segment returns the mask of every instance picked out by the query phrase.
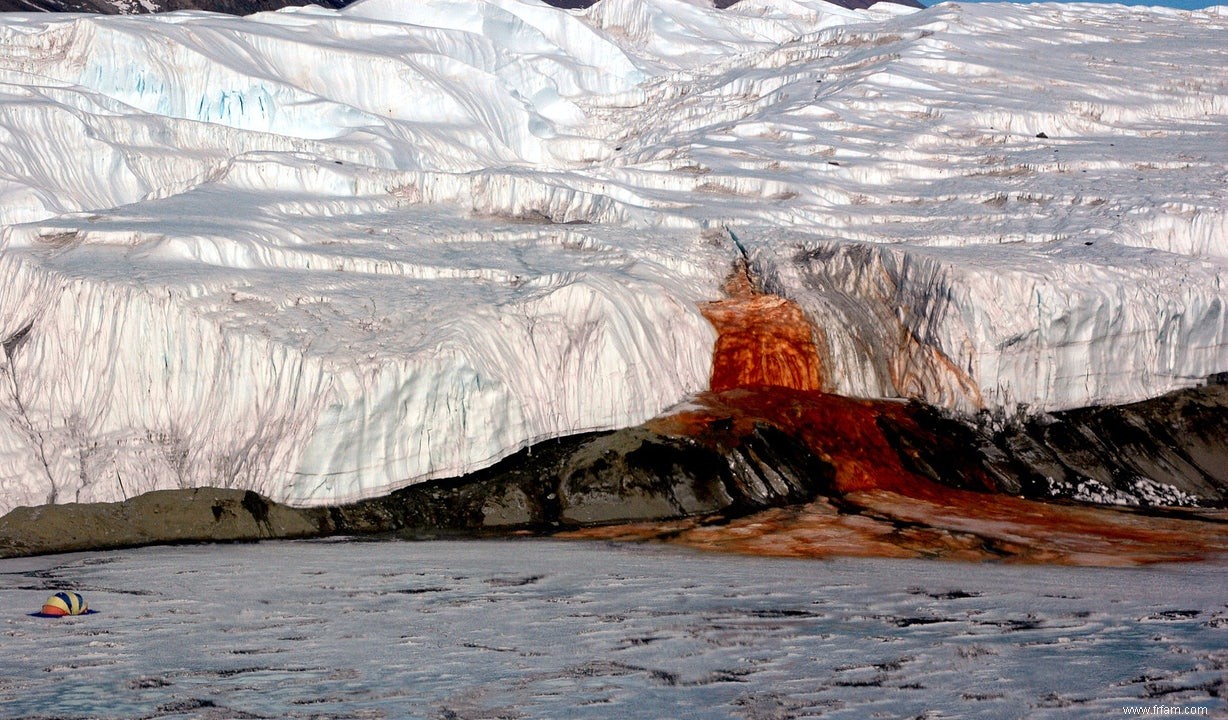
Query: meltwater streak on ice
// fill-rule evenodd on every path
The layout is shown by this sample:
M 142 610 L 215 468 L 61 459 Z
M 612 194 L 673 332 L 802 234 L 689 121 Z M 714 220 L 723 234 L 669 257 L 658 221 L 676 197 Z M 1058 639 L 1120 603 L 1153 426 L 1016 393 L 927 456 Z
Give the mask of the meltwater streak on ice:
M 249 488 L 303 505 L 349 500 L 482 466 L 542 437 L 638 423 L 708 386 L 715 332 L 699 308 L 716 297 L 737 251 L 724 227 L 732 229 L 769 290 L 794 301 L 821 332 L 822 389 L 858 395 L 907 395 L 958 409 L 1070 406 L 1145 398 L 1228 368 L 1225 262 L 1228 257 L 1228 81 L 1223 72 L 1224 13 L 1071 6 L 845 10 L 821 3 L 747 0 L 724 12 L 677 0 L 612 0 L 572 13 L 517 0 L 399 4 L 369 0 L 340 13 L 309 8 L 237 18 L 195 12 L 131 18 L 6 16 L 0 22 L 0 407 L 0 509 L 49 501 L 113 500 L 155 488 L 218 484 Z

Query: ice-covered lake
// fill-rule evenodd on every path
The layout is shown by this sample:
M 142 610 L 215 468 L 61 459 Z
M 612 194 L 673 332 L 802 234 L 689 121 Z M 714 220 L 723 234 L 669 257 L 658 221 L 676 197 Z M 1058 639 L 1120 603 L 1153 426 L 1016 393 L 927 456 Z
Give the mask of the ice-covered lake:
M 1100 569 L 878 560 L 797 561 L 707 554 L 652 545 L 521 540 L 404 542 L 271 542 L 248 545 L 164 547 L 0 561 L 0 716 L 11 718 L 632 718 L 1121 717 L 1131 708 L 1179 707 L 1223 718 L 1228 641 L 1228 566 L 1222 563 Z M 80 590 L 97 614 L 54 620 L 28 616 L 59 588 Z

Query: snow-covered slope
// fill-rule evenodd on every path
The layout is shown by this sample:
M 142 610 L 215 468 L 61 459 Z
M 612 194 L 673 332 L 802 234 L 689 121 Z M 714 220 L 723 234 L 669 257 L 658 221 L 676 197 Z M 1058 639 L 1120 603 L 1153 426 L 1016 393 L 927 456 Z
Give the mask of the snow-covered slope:
M 197 12 L 138 17 L 0 16 L 0 512 L 18 504 L 113 499 L 161 487 L 232 484 L 301 505 L 346 500 L 480 467 L 544 437 L 638 423 L 706 387 L 715 333 L 699 311 L 744 251 L 767 288 L 797 301 L 816 325 L 827 389 L 850 394 L 914 396 L 957 409 L 1070 406 L 1141 399 L 1228 369 L 1228 83 L 1223 46 L 1228 10 L 1188 12 L 1097 6 L 946 5 L 920 12 L 883 4 L 859 12 L 809 0 L 744 0 L 725 12 L 684 0 L 604 0 L 586 11 L 562 11 L 528 0 L 363 0 L 340 12 L 309 7 L 239 18 Z

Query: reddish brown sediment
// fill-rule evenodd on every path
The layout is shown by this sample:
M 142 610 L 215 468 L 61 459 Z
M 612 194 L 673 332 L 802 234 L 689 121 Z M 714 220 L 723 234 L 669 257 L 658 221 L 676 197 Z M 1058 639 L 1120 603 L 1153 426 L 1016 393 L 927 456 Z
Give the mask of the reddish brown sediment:
M 819 359 L 805 315 L 795 304 L 775 296 L 759 295 L 710 303 L 703 308 L 704 316 L 719 330 L 710 385 L 716 391 L 741 387 L 770 386 L 804 390 L 818 390 L 823 386 Z
M 767 423 L 793 434 L 835 470 L 829 495 L 800 506 L 767 510 L 738 519 L 709 518 L 584 529 L 567 536 L 612 539 L 658 539 L 698 548 L 771 556 L 806 557 L 856 556 L 938 558 L 954 560 L 1117 566 L 1198 559 L 1228 553 L 1228 512 L 1207 510 L 1182 518 L 1152 515 L 1129 509 L 1039 502 L 993 492 L 979 492 L 946 486 L 909 470 L 878 424 L 883 417 L 922 433 L 907 403 L 856 399 L 767 388 L 706 394 L 698 399 L 702 408 L 655 420 L 652 429 L 670 434 L 699 436 L 711 432 L 742 432 L 756 423 Z
M 727 286 L 730 299 L 708 304 L 703 310 L 718 331 L 711 391 L 697 398 L 697 408 L 651 421 L 650 429 L 668 435 L 699 437 L 713 433 L 748 434 L 755 424 L 769 424 L 797 438 L 834 470 L 826 496 L 800 506 L 772 509 L 736 519 L 709 518 L 591 528 L 565 534 L 572 537 L 663 540 L 699 548 L 761 555 L 817 558 L 835 556 L 922 557 L 964 560 L 1113 566 L 1196 559 L 1228 553 L 1228 511 L 1204 511 L 1179 518 L 1124 509 L 1034 501 L 990 491 L 995 485 L 975 463 L 961 461 L 959 444 L 926 429 L 919 406 L 901 401 L 856 399 L 821 393 L 822 371 L 812 329 L 798 306 L 783 299 L 756 293 L 744 270 L 733 274 Z M 883 426 L 906 430 L 908 436 L 949 451 L 953 485 L 987 490 L 957 489 L 913 471 L 907 446 L 892 442 Z
M 1129 566 L 1160 562 L 1202 560 L 1228 552 L 1222 533 L 1228 513 L 1208 514 L 1208 521 L 1151 517 L 1108 508 L 1050 506 L 1044 516 L 1027 518 L 973 517 L 963 514 L 979 508 L 934 507 L 910 497 L 883 492 L 874 498 L 854 497 L 846 499 L 867 514 L 834 515 L 819 503 L 809 504 L 785 516 L 762 513 L 718 527 L 700 527 L 671 535 L 668 540 L 698 548 L 770 556 L 804 557 L 853 556 L 934 558 L 951 560 L 1103 566 Z
M 707 303 L 702 308 L 704 315 L 718 331 L 710 387 L 714 392 L 741 387 L 773 386 L 802 390 L 818 390 L 822 388 L 821 363 L 814 339 L 814 329 L 797 304 L 778 296 L 759 293 L 754 289 L 744 265 L 739 265 L 726 283 L 727 299 Z

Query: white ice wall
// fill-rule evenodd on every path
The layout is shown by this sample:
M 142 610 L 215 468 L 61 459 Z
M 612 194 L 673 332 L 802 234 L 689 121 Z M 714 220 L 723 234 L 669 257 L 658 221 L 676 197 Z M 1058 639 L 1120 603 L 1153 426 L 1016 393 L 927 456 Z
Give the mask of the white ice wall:
M 0 338 L 13 339 L 0 367 L 0 495 L 11 505 L 112 499 L 159 488 L 216 485 L 250 488 L 284 501 L 305 504 L 346 501 L 390 491 L 412 479 L 453 475 L 484 466 L 538 439 L 641 422 L 705 386 L 714 335 L 698 311 L 698 301 L 715 288 L 674 280 L 661 269 L 626 270 L 620 261 L 605 269 L 582 259 L 571 272 L 535 274 L 534 250 L 544 256 L 602 252 L 582 241 L 524 249 L 522 275 L 411 265 L 405 274 L 390 260 L 300 269 L 293 292 L 249 256 L 226 272 L 185 273 L 174 259 L 144 260 L 140 271 L 123 260 L 124 246 L 93 245 L 87 236 L 74 259 L 58 268 L 44 253 L 9 248 L 1 258 Z M 464 297 L 416 298 L 441 280 L 474 285 Z M 81 277 L 85 256 L 106 279 Z M 469 250 L 497 252 L 498 238 Z

